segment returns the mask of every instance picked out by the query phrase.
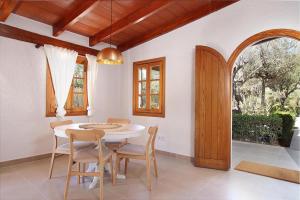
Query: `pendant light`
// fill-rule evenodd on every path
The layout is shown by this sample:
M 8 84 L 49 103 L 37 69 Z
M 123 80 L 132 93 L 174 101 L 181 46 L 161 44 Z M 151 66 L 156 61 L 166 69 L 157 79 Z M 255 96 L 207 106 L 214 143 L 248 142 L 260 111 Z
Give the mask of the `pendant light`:
M 114 48 L 111 46 L 112 42 L 112 38 L 111 40 L 112 34 L 112 0 L 111 1 L 111 24 L 110 43 L 110 47 L 105 48 L 100 51 L 97 55 L 97 62 L 100 64 L 111 64 L 109 65 L 118 64 L 123 64 L 123 57 L 121 53 L 117 48 Z

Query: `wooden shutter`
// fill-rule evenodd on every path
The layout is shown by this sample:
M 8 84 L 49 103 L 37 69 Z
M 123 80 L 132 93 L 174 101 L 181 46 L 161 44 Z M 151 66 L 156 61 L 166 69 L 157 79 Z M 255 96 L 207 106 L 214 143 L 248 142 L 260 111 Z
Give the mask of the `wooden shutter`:
M 230 81 L 231 76 L 230 71 L 222 55 L 215 50 L 211 48 L 203 46 L 197 46 L 196 48 L 195 85 L 195 165 L 201 167 L 220 169 L 226 170 L 230 168 L 231 140 L 231 133 L 230 129 L 231 125 L 230 115 L 231 109 L 230 96 L 231 92 Z

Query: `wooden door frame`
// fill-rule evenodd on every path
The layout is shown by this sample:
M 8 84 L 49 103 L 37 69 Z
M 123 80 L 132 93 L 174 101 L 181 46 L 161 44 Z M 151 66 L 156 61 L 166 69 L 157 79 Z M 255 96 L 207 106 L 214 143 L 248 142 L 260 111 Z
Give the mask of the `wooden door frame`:
M 263 31 L 256 34 L 248 38 L 241 43 L 232 53 L 227 62 L 227 67 L 229 68 L 231 76 L 230 81 L 231 81 L 230 86 L 231 93 L 230 98 L 230 111 L 229 115 L 231 120 L 231 124 L 230 129 L 231 139 L 230 148 L 232 149 L 232 98 L 232 74 L 234 66 L 234 64 L 236 60 L 243 50 L 249 46 L 260 41 L 276 37 L 287 37 L 298 40 L 300 41 L 300 31 L 295 30 L 291 29 L 272 29 L 264 31 Z M 232 151 L 231 149 L 230 158 L 231 158 Z
M 298 40 L 300 40 L 300 31 L 295 30 L 291 29 L 270 29 L 272 30 L 267 30 L 256 34 L 248 38 L 241 43 L 233 52 L 229 58 L 227 62 L 227 64 L 231 71 L 232 73 L 233 67 L 233 66 L 237 58 L 244 49 L 253 44 L 260 41 L 271 38 L 278 37 L 287 37 L 292 38 Z

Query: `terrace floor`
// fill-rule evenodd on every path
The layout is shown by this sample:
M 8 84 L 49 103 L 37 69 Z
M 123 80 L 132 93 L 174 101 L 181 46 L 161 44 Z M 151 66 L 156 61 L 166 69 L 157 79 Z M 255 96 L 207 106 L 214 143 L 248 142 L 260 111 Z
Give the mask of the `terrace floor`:
M 300 152 L 292 149 L 279 146 L 268 145 L 252 143 L 236 141 L 233 141 L 232 150 L 232 169 L 242 160 L 252 161 L 264 164 L 267 164 L 290 169 L 294 169 L 299 170 L 300 168 Z

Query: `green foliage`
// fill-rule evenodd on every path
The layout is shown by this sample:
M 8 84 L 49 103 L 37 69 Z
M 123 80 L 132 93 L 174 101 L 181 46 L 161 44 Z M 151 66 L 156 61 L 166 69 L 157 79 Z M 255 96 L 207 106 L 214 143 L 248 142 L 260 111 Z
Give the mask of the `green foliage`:
M 283 146 L 290 146 L 290 144 L 293 134 L 293 129 L 295 122 L 295 116 L 293 113 L 285 112 L 276 112 L 274 116 L 277 116 L 281 118 L 282 120 L 282 130 L 281 134 L 278 135 L 279 144 Z
M 242 53 L 237 60 L 233 72 L 233 104 L 235 109 L 244 114 L 269 114 L 278 111 L 287 111 L 297 113 L 297 107 L 300 107 L 300 42 L 296 40 L 282 37 L 247 47 Z
M 243 141 L 260 143 L 267 144 L 277 144 L 278 142 L 278 136 L 282 134 L 282 119 L 280 116 L 276 115 L 267 116 L 265 115 L 260 115 L 234 114 L 232 123 L 233 125 L 233 135 L 233 139 Z
M 282 112 L 284 113 L 288 113 L 292 115 L 294 117 L 298 116 L 297 115 L 297 107 L 295 107 L 288 105 L 283 107 L 279 104 L 281 103 L 274 103 L 269 110 L 270 115 L 271 114 L 282 113 Z

